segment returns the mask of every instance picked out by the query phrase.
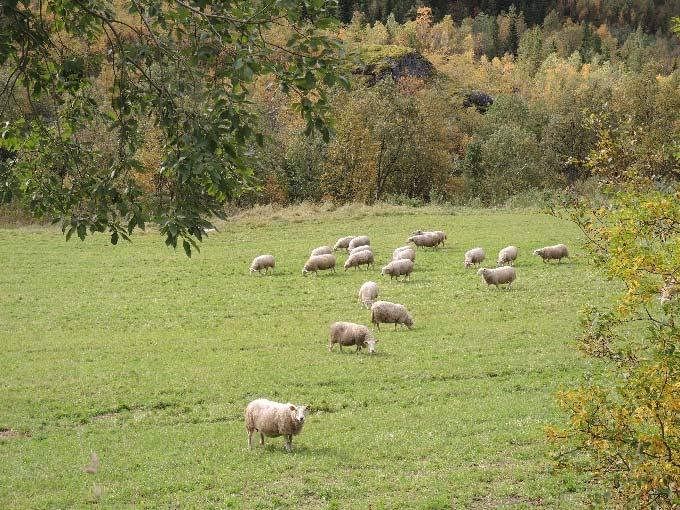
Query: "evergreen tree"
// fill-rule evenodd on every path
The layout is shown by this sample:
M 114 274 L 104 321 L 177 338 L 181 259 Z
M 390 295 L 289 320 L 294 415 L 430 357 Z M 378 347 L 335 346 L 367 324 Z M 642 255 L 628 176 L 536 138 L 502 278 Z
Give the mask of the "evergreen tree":
M 507 51 L 513 55 L 517 55 L 518 43 L 517 20 L 516 16 L 512 15 L 510 22 L 509 31 L 507 42 Z
M 382 19 L 383 23 L 386 24 L 389 17 L 393 12 L 394 8 L 394 5 L 393 0 L 385 0 Z
M 350 23 L 353 15 L 354 9 L 354 0 L 339 0 L 338 5 L 338 10 L 339 18 L 344 24 Z
M 500 55 L 501 51 L 500 48 L 500 44 L 499 29 L 498 20 L 497 16 L 492 16 L 491 27 L 491 51 L 486 55 L 490 59 Z
M 582 26 L 582 31 L 581 44 L 579 50 L 583 62 L 590 62 L 593 52 L 593 34 L 589 24 L 590 23 L 584 22 Z

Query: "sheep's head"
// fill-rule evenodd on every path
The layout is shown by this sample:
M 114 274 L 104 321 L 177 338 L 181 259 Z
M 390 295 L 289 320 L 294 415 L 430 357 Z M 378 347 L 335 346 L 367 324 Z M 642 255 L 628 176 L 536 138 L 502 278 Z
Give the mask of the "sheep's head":
M 478 275 L 485 275 L 488 271 L 488 269 L 486 268 L 480 268 L 477 272 Z
M 543 255 L 543 249 L 535 249 L 533 252 L 534 255 L 541 256 Z
M 308 406 L 296 406 L 291 404 L 289 409 L 290 409 L 291 416 L 293 420 L 299 423 L 304 423 L 305 418 L 308 413 Z
M 368 349 L 369 354 L 373 354 L 377 351 L 375 347 L 378 340 L 372 337 L 370 337 L 364 341 L 362 345 L 363 347 Z
M 404 321 L 404 324 L 411 330 L 414 323 L 414 322 L 411 316 L 409 315 L 407 315 Z
M 413 232 L 412 231 L 412 235 L 420 235 L 424 233 L 424 231 L 422 230 L 417 230 Z
M 383 266 L 381 270 L 381 276 L 383 276 L 387 274 L 389 274 L 389 270 L 388 266 Z
M 464 261 L 464 265 L 466 268 L 472 266 L 473 264 L 471 259 L 466 257 Z
M 302 275 L 306 277 L 306 276 L 308 272 L 307 266 L 303 267 L 302 271 Z

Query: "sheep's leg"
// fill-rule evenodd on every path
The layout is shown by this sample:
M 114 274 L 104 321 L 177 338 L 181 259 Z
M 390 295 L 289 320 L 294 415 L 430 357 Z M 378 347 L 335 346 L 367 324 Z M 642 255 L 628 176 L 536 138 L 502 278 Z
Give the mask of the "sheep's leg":
M 375 324 L 378 330 L 379 332 L 380 330 L 380 326 L 379 324 L 381 323 L 377 322 Z
M 359 345 L 357 345 L 357 350 L 356 348 L 355 354 L 359 354 L 359 352 L 361 348 L 361 346 Z
M 265 437 L 263 433 L 261 431 L 260 434 L 260 440 L 259 444 L 262 446 L 264 446 L 264 437 Z
M 399 322 L 395 321 L 394 326 L 394 330 L 396 331 L 398 323 Z
M 252 437 L 254 430 L 249 430 L 248 433 L 248 448 L 251 449 L 252 447 Z
M 286 435 L 285 438 L 285 445 L 284 445 L 287 452 L 292 452 L 292 435 Z
M 333 352 L 332 351 L 334 344 L 331 340 L 331 342 L 329 344 L 328 348 L 329 352 Z
M 495 285 L 498 291 L 499 289 L 500 291 L 500 288 L 498 284 L 496 283 Z

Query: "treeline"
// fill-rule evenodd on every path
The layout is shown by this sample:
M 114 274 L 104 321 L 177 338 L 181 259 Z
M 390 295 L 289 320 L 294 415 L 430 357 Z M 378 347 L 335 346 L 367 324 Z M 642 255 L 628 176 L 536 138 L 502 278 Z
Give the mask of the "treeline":
M 442 20 L 447 15 L 457 22 L 469 17 L 473 18 L 483 13 L 487 15 L 494 16 L 513 9 L 521 13 L 529 26 L 542 24 L 546 16 L 553 13 L 561 18 L 568 18 L 575 22 L 588 22 L 596 25 L 607 24 L 612 27 L 635 30 L 639 26 L 645 33 L 655 33 L 659 31 L 668 35 L 671 28 L 671 18 L 680 14 L 680 1 L 674 0 L 661 2 L 652 0 L 632 0 L 628 1 L 614 0 L 542 0 L 536 1 L 520 0 L 457 0 L 338 0 L 338 15 L 343 22 L 349 23 L 355 11 L 362 13 L 367 21 L 372 24 L 378 21 L 386 22 L 391 13 L 399 23 L 416 19 L 418 7 L 430 7 L 435 22 Z

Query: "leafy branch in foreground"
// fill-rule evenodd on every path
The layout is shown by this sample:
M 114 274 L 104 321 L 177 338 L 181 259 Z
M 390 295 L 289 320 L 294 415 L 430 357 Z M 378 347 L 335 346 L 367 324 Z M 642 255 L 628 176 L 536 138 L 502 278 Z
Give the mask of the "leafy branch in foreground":
M 224 203 L 252 185 L 251 158 L 254 146 L 263 141 L 249 96 L 253 86 L 267 80 L 295 98 L 295 106 L 305 121 L 307 134 L 317 131 L 328 140 L 326 91 L 337 83 L 348 86 L 342 71 L 343 55 L 339 42 L 321 32 L 334 23 L 325 0 L 283 0 L 212 2 L 197 0 L 128 0 L 113 3 L 105 0 L 47 0 L 40 2 L 0 1 L 0 155 L 0 198 L 4 201 L 24 199 L 32 212 L 60 223 L 67 238 L 108 231 L 114 244 L 130 235 L 149 220 L 158 223 L 168 245 L 176 247 L 179 240 L 189 256 L 210 225 L 207 217 L 222 215 Z M 150 162 L 140 156 L 154 143 L 159 157 Z

